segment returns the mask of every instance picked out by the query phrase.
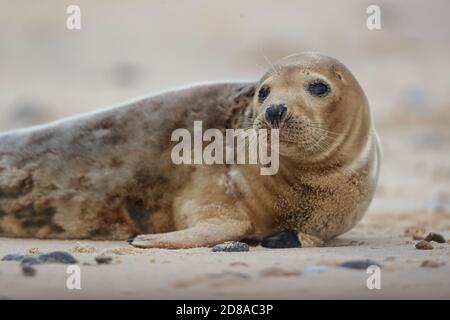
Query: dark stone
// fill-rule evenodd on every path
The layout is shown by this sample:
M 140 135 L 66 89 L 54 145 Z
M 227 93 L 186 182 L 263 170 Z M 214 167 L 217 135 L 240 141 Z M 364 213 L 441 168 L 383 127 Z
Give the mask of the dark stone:
M 246 243 L 235 241 L 228 241 L 217 245 L 212 248 L 213 253 L 214 252 L 242 252 L 249 251 L 249 247 Z
M 33 265 L 47 263 L 75 264 L 79 262 L 70 254 L 62 251 L 57 251 L 49 253 L 36 256 L 29 255 L 9 254 L 2 258 L 2 261 L 14 261 L 21 262 L 21 266 L 29 265 Z
M 447 242 L 444 236 L 438 233 L 432 232 L 431 232 L 423 239 L 428 242 L 433 241 L 439 243 L 445 243 Z
M 425 240 L 422 240 L 415 244 L 416 249 L 421 250 L 433 250 L 434 248 L 432 244 Z
M 97 256 L 96 258 L 95 256 L 95 261 L 99 264 L 110 264 L 112 262 L 113 258 L 109 256 Z
M 21 261 L 25 258 L 25 255 L 15 254 L 6 254 L 2 259 L 2 261 L 16 261 L 20 262 Z
M 261 246 L 268 248 L 301 248 L 302 246 L 301 240 L 299 239 L 297 231 L 290 229 L 288 229 L 281 232 L 265 238 L 261 241 Z
M 56 251 L 49 253 L 40 255 L 39 258 L 43 263 L 54 263 L 71 264 L 75 264 L 79 262 L 70 254 L 66 252 L 60 251 Z
M 25 256 L 21 261 L 20 265 L 23 266 L 29 266 L 41 264 L 43 263 L 38 257 L 30 256 Z
M 372 260 L 366 259 L 368 260 L 358 260 L 348 261 L 341 264 L 338 266 L 345 268 L 362 270 L 366 270 L 369 266 L 374 265 L 375 265 L 381 268 L 382 266 L 381 264 Z
M 28 265 L 22 265 L 22 274 L 25 276 L 30 277 L 35 276 L 36 272 L 36 270 L 32 265 L 26 264 Z

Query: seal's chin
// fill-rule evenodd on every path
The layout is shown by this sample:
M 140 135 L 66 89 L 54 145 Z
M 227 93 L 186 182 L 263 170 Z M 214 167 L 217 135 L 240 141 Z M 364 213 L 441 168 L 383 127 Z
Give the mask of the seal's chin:
M 294 142 L 290 141 L 280 140 L 279 143 L 279 154 L 286 157 L 294 155 L 298 153 L 299 152 L 299 148 L 297 144 Z
M 328 147 L 329 139 L 323 134 L 323 130 L 319 130 L 309 126 L 303 124 L 291 124 L 288 126 L 281 126 L 279 133 L 279 153 L 284 156 L 296 159 L 296 161 L 304 161 L 315 160 L 321 157 L 321 155 Z
M 310 124 L 310 120 L 304 117 L 290 117 L 276 125 L 272 125 L 266 121 L 261 115 L 254 120 L 253 128 L 257 130 L 262 129 L 268 130 L 268 136 L 270 136 L 270 129 L 279 129 L 279 154 L 287 157 L 291 157 L 297 160 L 306 159 L 317 156 L 323 151 L 326 145 L 322 145 L 322 141 L 327 140 L 327 137 L 323 136 L 323 129 L 320 129 Z

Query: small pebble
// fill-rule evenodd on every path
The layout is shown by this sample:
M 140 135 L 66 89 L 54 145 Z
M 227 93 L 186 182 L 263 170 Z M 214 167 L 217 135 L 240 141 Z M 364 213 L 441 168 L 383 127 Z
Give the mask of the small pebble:
M 70 254 L 66 252 L 60 251 L 54 251 L 56 252 L 52 252 L 45 254 L 39 256 L 39 260 L 40 260 L 44 263 L 54 263 L 71 264 L 75 264 L 79 262 Z
M 301 248 L 302 244 L 298 236 L 297 231 L 290 229 L 281 232 L 277 234 L 264 238 L 261 243 L 262 246 L 268 248 Z
M 425 240 L 422 240 L 417 243 L 416 243 L 415 247 L 420 250 L 431 250 L 435 248 L 429 242 Z
M 434 241 L 438 243 L 445 243 L 446 241 L 445 237 L 439 233 L 431 232 L 423 239 L 426 241 L 431 242 L 429 241 Z
M 217 245 L 212 248 L 213 253 L 214 252 L 242 252 L 249 251 L 249 245 L 245 243 L 236 241 L 228 241 Z
M 25 256 L 26 255 L 12 254 L 7 254 L 9 255 L 5 255 L 2 259 L 2 261 L 17 261 L 19 262 L 23 260 Z
M 29 265 L 22 265 L 22 273 L 24 276 L 31 277 L 36 275 L 36 270 L 33 266 Z
M 380 267 L 382 267 L 382 265 L 372 260 L 366 259 L 368 260 L 360 260 L 348 261 L 341 264 L 338 266 L 345 268 L 353 269 L 364 270 L 373 265 Z
M 1 261 L 15 261 L 20 262 L 24 275 L 31 275 L 33 271 L 26 269 L 32 267 L 32 266 L 41 264 L 46 263 L 53 263 L 74 264 L 78 261 L 71 255 L 65 252 L 60 251 L 56 251 L 47 254 L 43 254 L 38 256 L 34 255 L 29 255 L 9 254 L 3 257 Z
M 113 260 L 112 257 L 108 256 L 97 256 L 96 258 L 95 256 L 95 261 L 99 264 L 110 264 L 112 261 Z

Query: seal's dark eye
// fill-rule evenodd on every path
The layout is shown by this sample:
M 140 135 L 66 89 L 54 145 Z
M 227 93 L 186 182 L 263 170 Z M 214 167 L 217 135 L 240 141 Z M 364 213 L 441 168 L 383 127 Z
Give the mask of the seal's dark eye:
M 262 102 L 267 98 L 270 93 L 270 88 L 268 86 L 265 86 L 261 87 L 258 93 L 258 97 L 260 102 Z
M 330 90 L 328 85 L 324 82 L 322 80 L 319 80 L 315 81 L 310 84 L 308 89 L 311 94 L 317 96 L 322 97 L 327 95 Z

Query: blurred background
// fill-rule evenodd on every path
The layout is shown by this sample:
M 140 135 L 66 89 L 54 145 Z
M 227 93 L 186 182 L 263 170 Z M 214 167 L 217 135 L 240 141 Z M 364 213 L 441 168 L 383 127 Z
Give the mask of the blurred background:
M 195 82 L 218 80 L 258 79 L 274 60 L 302 51 L 319 51 L 339 59 L 353 72 L 367 94 L 384 147 L 384 157 L 379 186 L 370 216 L 411 213 L 425 217 L 450 212 L 450 2 L 445 0 L 417 1 L 339 1 L 259 0 L 255 1 L 159 0 L 148 1 L 78 0 L 0 0 L 0 131 L 28 126 L 100 108 L 153 92 Z M 66 25 L 66 9 L 71 3 L 81 7 L 81 30 L 67 30 Z M 366 9 L 371 3 L 381 7 L 381 30 L 368 30 Z

